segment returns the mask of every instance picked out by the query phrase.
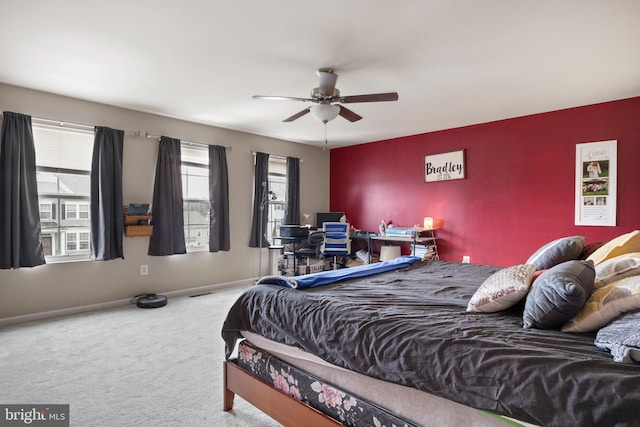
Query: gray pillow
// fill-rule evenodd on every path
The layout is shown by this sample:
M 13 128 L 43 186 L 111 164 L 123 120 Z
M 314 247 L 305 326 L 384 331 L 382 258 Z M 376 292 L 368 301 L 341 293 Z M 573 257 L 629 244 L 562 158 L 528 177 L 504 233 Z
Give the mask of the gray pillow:
M 534 281 L 529 293 L 526 298 L 523 316 L 523 324 L 524 328 L 550 329 L 559 327 L 578 313 L 584 305 L 592 292 L 595 278 L 595 269 L 592 261 L 571 260 L 557 265 L 544 272 Z
M 563 262 L 571 260 L 577 260 L 580 256 L 583 250 L 586 238 L 582 236 L 571 236 L 560 238 L 546 244 L 533 253 L 526 262 L 526 264 L 535 264 L 538 270 L 548 269 Z

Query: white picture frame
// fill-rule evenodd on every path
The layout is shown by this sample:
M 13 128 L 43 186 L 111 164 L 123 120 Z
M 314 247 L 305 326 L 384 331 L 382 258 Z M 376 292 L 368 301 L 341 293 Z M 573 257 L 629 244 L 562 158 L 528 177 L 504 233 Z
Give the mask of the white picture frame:
M 464 150 L 460 150 L 458 151 L 426 156 L 424 165 L 425 169 L 425 182 L 433 182 L 460 179 L 466 178 L 465 156 Z
M 575 225 L 582 226 L 616 226 L 617 186 L 617 140 L 576 144 L 576 161 L 575 212 Z

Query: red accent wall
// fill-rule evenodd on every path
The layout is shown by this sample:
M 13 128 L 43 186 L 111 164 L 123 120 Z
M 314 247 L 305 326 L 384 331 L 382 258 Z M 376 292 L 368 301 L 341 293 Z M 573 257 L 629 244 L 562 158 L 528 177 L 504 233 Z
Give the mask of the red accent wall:
M 460 261 L 463 255 L 469 255 L 473 263 L 507 266 L 524 262 L 539 246 L 555 238 L 572 235 L 585 235 L 589 242 L 607 240 L 640 227 L 640 97 L 627 99 L 382 141 L 331 150 L 330 207 L 332 211 L 345 211 L 352 225 L 362 230 L 377 231 L 381 218 L 402 227 L 422 223 L 425 215 L 443 220 L 443 227 L 437 234 L 441 259 Z M 617 227 L 574 226 L 576 144 L 617 139 L 618 167 Z M 424 156 L 460 150 L 465 149 L 467 179 L 424 183 Z

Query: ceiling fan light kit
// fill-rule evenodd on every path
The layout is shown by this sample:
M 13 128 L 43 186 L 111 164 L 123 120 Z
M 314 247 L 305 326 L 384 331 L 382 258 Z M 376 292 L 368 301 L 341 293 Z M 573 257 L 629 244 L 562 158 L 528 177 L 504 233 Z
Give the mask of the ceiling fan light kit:
M 311 90 L 311 98 L 306 98 L 279 96 L 254 95 L 253 99 L 285 100 L 289 100 L 307 102 L 312 102 L 316 104 L 301 111 L 283 120 L 285 122 L 291 122 L 305 115 L 310 112 L 313 117 L 320 122 L 325 124 L 334 119 L 339 115 L 351 122 L 355 122 L 363 118 L 359 115 L 343 106 L 337 104 L 369 102 L 398 101 L 398 95 L 396 92 L 369 94 L 350 96 L 341 96 L 339 90 L 335 87 L 338 75 L 334 73 L 332 69 L 326 68 L 316 70 L 319 77 L 319 86 Z
M 330 121 L 336 118 L 339 114 L 341 110 L 340 106 L 336 105 L 328 104 L 319 104 L 310 107 L 310 112 L 313 117 L 320 122 L 325 124 Z

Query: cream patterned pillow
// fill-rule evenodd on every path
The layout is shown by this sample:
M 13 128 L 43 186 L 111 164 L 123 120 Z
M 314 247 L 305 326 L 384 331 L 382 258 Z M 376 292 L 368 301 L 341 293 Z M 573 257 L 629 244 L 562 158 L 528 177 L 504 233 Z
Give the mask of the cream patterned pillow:
M 614 281 L 627 277 L 635 275 L 640 275 L 640 252 L 631 253 L 622 255 L 607 260 L 595 267 L 596 276 L 594 286 L 594 288 L 600 288 Z
M 605 261 L 614 257 L 627 253 L 640 252 L 640 230 L 636 230 L 619 236 L 609 241 L 591 254 L 587 259 L 593 261 L 596 266 Z
M 474 294 L 468 304 L 467 312 L 495 312 L 503 310 L 512 306 L 524 299 L 531 285 L 536 268 L 535 264 L 522 264 L 502 269 L 496 272 L 485 280 Z
M 620 315 L 627 312 L 640 309 L 640 276 L 630 276 L 616 281 L 595 290 L 582 309 L 577 315 L 562 327 L 562 332 L 589 332 L 598 330 Z

